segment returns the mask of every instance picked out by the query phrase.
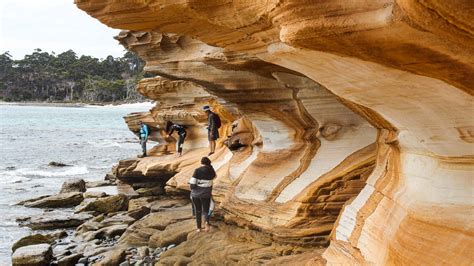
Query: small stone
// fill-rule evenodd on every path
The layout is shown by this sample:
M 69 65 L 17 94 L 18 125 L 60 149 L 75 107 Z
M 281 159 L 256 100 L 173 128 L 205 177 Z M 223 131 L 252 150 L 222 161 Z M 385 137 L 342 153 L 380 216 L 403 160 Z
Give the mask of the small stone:
M 167 249 L 168 250 L 173 248 L 177 246 L 174 244 L 172 244 L 168 246 Z
M 77 263 L 87 264 L 88 262 L 88 258 L 84 257 L 80 259 L 79 259 Z
M 141 246 L 143 247 L 139 247 L 138 250 L 138 255 L 142 258 L 143 258 L 149 255 L 149 251 L 147 246 Z

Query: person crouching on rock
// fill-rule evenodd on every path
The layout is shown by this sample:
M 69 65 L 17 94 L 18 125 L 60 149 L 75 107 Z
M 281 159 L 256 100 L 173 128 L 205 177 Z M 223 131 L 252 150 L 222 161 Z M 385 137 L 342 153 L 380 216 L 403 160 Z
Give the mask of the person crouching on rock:
M 148 126 L 141 121 L 139 123 L 140 129 L 139 134 L 140 138 L 140 142 L 142 149 L 143 154 L 141 156 L 139 155 L 138 157 L 145 157 L 147 156 L 146 149 L 146 143 L 148 139 L 149 131 Z
M 208 136 L 210 151 L 208 155 L 210 156 L 210 155 L 214 154 L 216 145 L 216 141 L 219 137 L 219 133 L 218 130 L 221 126 L 221 122 L 220 118 L 216 113 L 212 112 L 209 106 L 204 106 L 203 109 L 207 114 L 208 118 L 208 127 L 207 125 L 208 132 Z
M 192 201 L 196 214 L 197 232 L 200 232 L 202 228 L 201 226 L 202 222 L 202 216 L 204 216 L 205 222 L 205 226 L 204 230 L 208 232 L 210 227 L 209 222 L 209 211 L 211 198 L 212 194 L 212 190 L 213 180 L 216 176 L 214 168 L 212 167 L 210 159 L 204 156 L 201 160 L 201 166 L 195 170 L 193 175 L 189 182 L 191 189 L 191 197 Z
M 177 143 L 177 157 L 180 157 L 182 154 L 182 146 L 186 137 L 187 132 L 186 131 L 185 127 L 182 125 L 176 124 L 169 121 L 167 121 L 166 128 L 166 133 L 167 131 L 169 137 L 171 137 L 171 136 L 176 129 L 177 132 L 179 137 Z

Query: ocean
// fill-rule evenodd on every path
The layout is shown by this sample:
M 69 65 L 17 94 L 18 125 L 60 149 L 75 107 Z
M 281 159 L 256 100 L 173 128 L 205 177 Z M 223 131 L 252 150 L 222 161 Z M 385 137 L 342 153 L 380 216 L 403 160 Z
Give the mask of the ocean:
M 11 265 L 11 245 L 20 238 L 31 233 L 31 229 L 19 227 L 15 221 L 17 217 L 43 213 L 42 209 L 27 208 L 15 205 L 17 202 L 42 195 L 58 193 L 63 182 L 71 178 L 82 178 L 88 181 L 103 180 L 105 175 L 118 160 L 136 156 L 141 150 L 134 134 L 129 131 L 122 117 L 129 113 L 145 111 L 151 109 L 151 104 L 126 105 L 122 106 L 86 107 L 19 106 L 1 104 L 0 110 L 0 265 Z M 60 162 L 71 166 L 63 167 L 52 167 L 47 164 L 52 161 Z

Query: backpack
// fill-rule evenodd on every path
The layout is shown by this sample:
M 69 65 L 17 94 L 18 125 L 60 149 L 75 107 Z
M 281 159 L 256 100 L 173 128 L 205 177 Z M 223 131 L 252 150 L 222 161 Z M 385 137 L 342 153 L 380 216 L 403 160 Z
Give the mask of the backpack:
M 214 113 L 214 120 L 215 124 L 218 129 L 221 127 L 221 120 L 219 116 L 220 115 L 218 115 Z

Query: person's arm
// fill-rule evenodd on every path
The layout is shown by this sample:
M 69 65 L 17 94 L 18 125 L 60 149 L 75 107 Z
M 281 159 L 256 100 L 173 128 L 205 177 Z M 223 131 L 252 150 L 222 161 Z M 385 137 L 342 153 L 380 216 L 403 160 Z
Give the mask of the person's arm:
M 190 186 L 191 190 L 195 189 L 197 186 L 197 179 L 195 178 L 196 174 L 196 169 L 193 174 L 193 175 L 189 181 Z
M 169 133 L 168 132 L 168 136 L 171 136 L 175 129 L 175 125 L 173 125 L 169 128 L 171 129 Z

